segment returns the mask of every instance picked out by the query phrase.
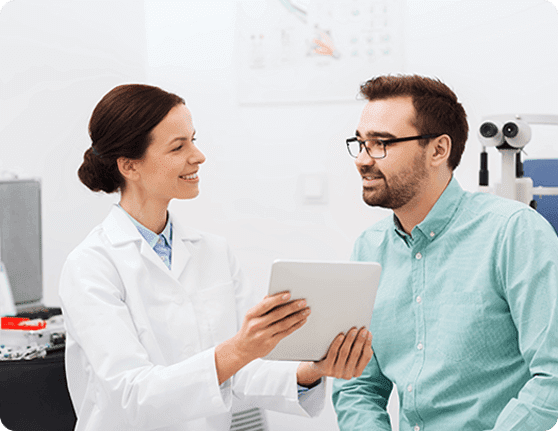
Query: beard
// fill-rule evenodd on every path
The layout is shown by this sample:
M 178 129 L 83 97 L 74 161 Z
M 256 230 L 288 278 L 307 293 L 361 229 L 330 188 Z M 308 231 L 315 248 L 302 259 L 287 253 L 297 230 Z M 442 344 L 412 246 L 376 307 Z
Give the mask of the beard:
M 391 209 L 398 209 L 410 202 L 418 193 L 422 187 L 425 179 L 429 176 L 425 165 L 426 151 L 423 151 L 415 157 L 411 165 L 407 167 L 397 174 L 387 179 L 380 170 L 374 167 L 367 166 L 363 166 L 360 171 L 362 176 L 371 176 L 375 178 L 379 178 L 383 180 L 381 185 L 373 187 L 363 187 L 363 201 L 370 206 L 376 206 Z

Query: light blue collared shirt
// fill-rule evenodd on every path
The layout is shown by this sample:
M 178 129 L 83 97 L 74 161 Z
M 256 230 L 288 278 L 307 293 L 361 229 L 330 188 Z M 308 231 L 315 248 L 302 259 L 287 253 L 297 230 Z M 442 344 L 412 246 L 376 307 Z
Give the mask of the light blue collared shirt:
M 335 380 L 333 398 L 341 431 L 391 430 L 386 407 L 394 382 L 397 386 L 400 402 L 400 430 L 519 431 L 544 431 L 555 425 L 558 418 L 558 237 L 548 222 L 526 205 L 492 195 L 464 192 L 453 178 L 427 217 L 407 235 L 395 217 L 388 217 L 364 231 L 355 243 L 352 259 L 358 261 L 375 261 L 381 263 L 383 270 L 371 323 L 373 357 L 361 377 L 346 381 Z
M 126 212 L 119 204 L 118 206 L 127 214 L 140 233 L 143 237 L 170 270 L 171 269 L 172 249 L 172 224 L 169 217 L 167 217 L 167 222 L 162 234 L 157 234 L 152 231 L 141 224 Z

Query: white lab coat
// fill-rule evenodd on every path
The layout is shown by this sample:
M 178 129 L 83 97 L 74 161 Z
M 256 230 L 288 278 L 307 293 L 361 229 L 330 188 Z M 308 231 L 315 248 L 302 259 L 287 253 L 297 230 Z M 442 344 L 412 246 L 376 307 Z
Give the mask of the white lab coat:
M 307 416 L 316 416 L 323 407 L 325 396 L 324 382 L 298 401 L 296 377 L 297 363 L 255 360 L 219 387 L 214 357 L 215 346 L 234 335 L 239 329 L 246 311 L 261 299 L 248 286 L 235 259 L 223 238 L 181 226 L 180 220 L 173 218 L 172 265 L 170 271 L 143 238 L 124 211 L 115 205 L 106 219 L 69 255 L 61 274 L 60 295 L 67 330 L 66 367 L 69 390 L 78 418 L 76 431 L 125 430 L 205 431 L 230 429 L 231 403 L 234 396 L 264 408 Z

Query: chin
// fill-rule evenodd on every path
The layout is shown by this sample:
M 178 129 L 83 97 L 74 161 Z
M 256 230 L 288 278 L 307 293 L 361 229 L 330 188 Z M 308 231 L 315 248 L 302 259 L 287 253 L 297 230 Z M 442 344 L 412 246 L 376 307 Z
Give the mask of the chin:
M 375 193 L 369 190 L 363 189 L 363 201 L 368 205 L 374 207 L 378 207 L 392 209 L 392 206 L 389 205 L 389 201 L 385 195 L 380 193 Z

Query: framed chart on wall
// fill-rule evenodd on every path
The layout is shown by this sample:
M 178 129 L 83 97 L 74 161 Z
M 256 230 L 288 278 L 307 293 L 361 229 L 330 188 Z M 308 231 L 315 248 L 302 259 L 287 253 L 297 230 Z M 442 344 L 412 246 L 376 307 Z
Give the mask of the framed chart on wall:
M 404 0 L 239 0 L 237 6 L 235 52 L 237 69 L 238 98 L 239 104 L 257 104 L 338 101 L 354 100 L 356 96 L 355 85 L 374 75 L 403 72 L 404 64 L 403 24 L 404 16 Z

